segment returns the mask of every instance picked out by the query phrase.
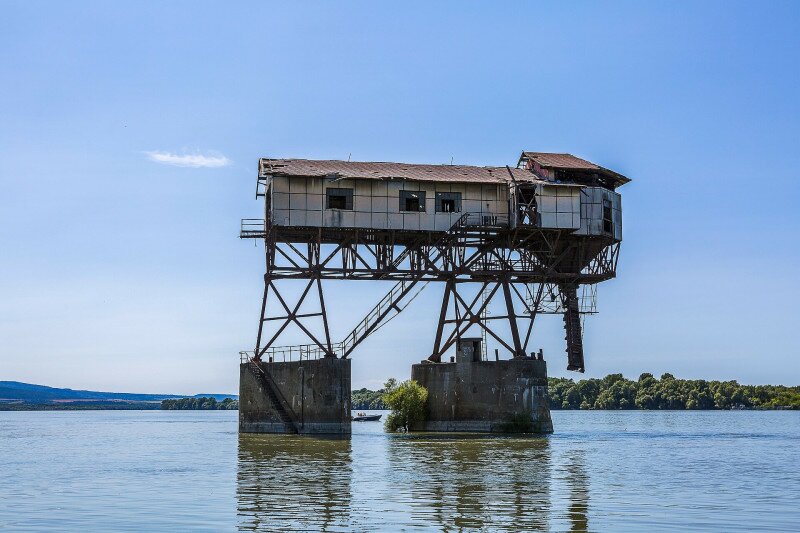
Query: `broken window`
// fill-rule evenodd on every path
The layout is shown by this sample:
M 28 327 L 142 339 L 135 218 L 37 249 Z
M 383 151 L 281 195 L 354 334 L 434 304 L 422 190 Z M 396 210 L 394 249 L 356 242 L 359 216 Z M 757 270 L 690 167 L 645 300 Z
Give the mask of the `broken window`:
M 541 216 L 538 210 L 536 195 L 536 187 L 525 185 L 518 185 L 516 189 L 517 209 L 517 223 L 520 225 L 540 225 L 540 220 Z
M 400 211 L 408 211 L 425 212 L 425 191 L 412 191 L 400 190 L 400 203 L 399 207 Z
M 610 200 L 603 199 L 603 233 L 613 234 L 612 204 Z
M 461 212 L 461 192 L 441 192 L 436 194 L 436 212 L 442 212 L 446 213 Z
M 326 199 L 327 197 L 326 208 L 329 209 L 334 209 L 353 210 L 353 188 L 326 188 Z

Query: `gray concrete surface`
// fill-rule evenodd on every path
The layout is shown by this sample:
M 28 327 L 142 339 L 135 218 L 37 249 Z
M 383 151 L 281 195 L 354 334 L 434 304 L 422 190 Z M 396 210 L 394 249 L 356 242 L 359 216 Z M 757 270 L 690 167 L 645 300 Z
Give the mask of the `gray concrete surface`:
M 347 359 L 326 358 L 298 362 L 262 363 L 262 367 L 270 373 L 274 382 L 290 407 L 300 434 L 351 434 L 351 361 Z M 247 366 L 243 363 L 240 367 L 239 414 L 239 431 L 245 433 L 292 433 L 291 424 L 285 423 L 259 380 Z
M 427 422 L 413 429 L 417 431 L 458 432 L 499 432 L 551 433 L 553 429 L 547 394 L 547 374 L 545 361 L 526 358 L 517 358 L 512 360 L 442 363 L 421 363 L 412 366 L 412 378 L 428 390 Z

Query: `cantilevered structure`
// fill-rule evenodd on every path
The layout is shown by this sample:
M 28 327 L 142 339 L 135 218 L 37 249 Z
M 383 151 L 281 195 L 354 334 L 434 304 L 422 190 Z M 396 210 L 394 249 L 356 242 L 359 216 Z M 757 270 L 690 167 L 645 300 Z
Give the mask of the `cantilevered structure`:
M 542 313 L 563 313 L 566 337 L 567 369 L 583 372 L 584 364 L 580 313 L 594 311 L 594 286 L 615 276 L 622 234 L 621 196 L 616 189 L 630 180 L 625 176 L 569 154 L 523 152 L 515 166 L 491 167 L 293 159 L 260 159 L 256 195 L 264 201 L 264 219 L 243 219 L 240 237 L 264 240 L 266 256 L 266 269 L 260 321 L 254 351 L 243 353 L 243 365 L 266 387 L 270 382 L 268 364 L 286 360 L 347 359 L 364 339 L 403 310 L 419 291 L 431 282 L 441 282 L 444 288 L 436 335 L 426 361 L 440 364 L 450 348 L 463 355 L 467 332 L 479 330 L 482 335 L 474 360 L 486 360 L 486 340 L 490 338 L 514 359 L 531 359 L 528 350 L 535 318 Z M 391 280 L 397 283 L 343 340 L 330 338 L 322 280 Z M 296 325 L 308 341 L 300 346 L 281 346 L 280 339 L 290 324 Z M 281 287 L 285 280 L 306 280 L 298 301 L 287 299 Z M 290 411 L 292 402 L 276 393 L 276 411 Z M 501 300 L 503 313 L 486 313 L 492 301 Z M 507 324 L 510 338 L 497 333 L 497 320 Z

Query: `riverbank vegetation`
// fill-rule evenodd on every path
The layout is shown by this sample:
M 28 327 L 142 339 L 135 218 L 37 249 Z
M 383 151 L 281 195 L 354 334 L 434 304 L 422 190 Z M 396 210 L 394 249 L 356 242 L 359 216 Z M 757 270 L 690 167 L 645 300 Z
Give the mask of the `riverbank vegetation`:
M 735 381 L 680 380 L 667 372 L 657 379 L 652 374 L 644 373 L 635 381 L 624 378 L 622 374 L 611 374 L 601 379 L 589 379 L 578 381 L 566 378 L 548 378 L 548 385 L 551 409 L 607 409 L 680 410 L 748 409 L 800 409 L 800 387 L 792 387 L 769 385 L 742 385 Z
M 384 389 L 383 401 L 392 411 L 385 420 L 385 429 L 390 432 L 401 431 L 408 431 L 412 426 L 425 421 L 425 405 L 427 401 L 428 391 L 414 380 L 408 380 L 398 384 L 395 379 L 391 378 L 387 382 Z
M 382 389 L 375 391 L 370 390 L 366 388 L 351 391 L 351 408 L 354 410 L 384 410 L 388 409 L 383 400 L 383 396 L 386 392 L 386 390 Z
M 102 401 L 65 401 L 42 403 L 36 403 L 20 401 L 5 401 L 0 403 L 0 411 L 77 411 L 100 410 L 155 410 L 159 409 L 159 402 Z
M 161 405 L 161 410 L 238 410 L 239 406 L 239 402 L 230 398 L 226 398 L 219 402 L 213 397 L 188 397 L 190 398 L 170 399 L 162 400 Z

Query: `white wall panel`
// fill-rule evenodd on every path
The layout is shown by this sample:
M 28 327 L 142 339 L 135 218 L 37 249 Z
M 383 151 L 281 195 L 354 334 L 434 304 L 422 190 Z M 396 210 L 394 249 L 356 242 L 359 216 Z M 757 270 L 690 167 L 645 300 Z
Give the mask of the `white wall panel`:
M 388 210 L 388 198 L 385 196 L 376 196 L 371 198 L 371 209 L 373 213 L 386 213 Z
M 283 193 L 289 193 L 289 180 L 285 177 L 273 177 L 273 188 L 274 192 Z
M 462 213 L 482 213 L 482 202 L 479 200 L 462 200 Z
M 572 213 L 567 213 L 557 213 L 556 216 L 557 223 L 557 227 L 563 229 L 578 229 L 580 225 L 579 223 L 573 227 L 573 217 Z
M 388 191 L 387 182 L 383 181 L 373 180 L 371 185 L 372 195 L 373 197 L 382 196 L 386 196 Z
M 273 209 L 290 209 L 289 195 L 290 194 L 286 193 L 274 192 L 272 198 L 273 205 Z
M 308 195 L 304 193 L 293 193 L 295 192 L 289 194 L 289 205 L 290 209 L 295 210 L 301 209 L 303 210 L 307 209 L 307 199 Z
M 314 211 L 321 211 L 324 206 L 324 196 L 320 194 L 309 194 L 307 197 L 307 209 Z
M 554 196 L 544 194 L 538 198 L 538 205 L 540 213 L 553 213 L 557 212 L 557 198 Z
M 296 210 L 292 209 L 294 210 L 290 210 L 290 224 L 293 226 L 307 226 L 307 221 L 306 217 L 307 211 L 305 210 Z
M 478 200 L 482 199 L 481 186 L 477 184 L 467 184 L 464 188 L 465 190 L 462 199 Z
M 403 229 L 403 215 L 396 213 L 388 213 L 388 229 Z
M 371 216 L 371 227 L 377 229 L 388 229 L 388 215 L 384 213 L 373 213 Z
M 318 227 L 322 226 L 323 220 L 323 211 L 307 211 L 306 216 L 306 222 L 308 226 Z
M 555 210 L 559 213 L 572 213 L 572 198 L 568 196 L 558 196 L 556 199 L 557 209 Z
M 303 194 L 307 193 L 306 178 L 293 177 L 288 179 L 289 185 L 289 192 Z
M 403 217 L 403 230 L 420 230 L 420 215 L 417 213 L 413 213 L 409 214 L 407 213 L 402 215 Z
M 355 185 L 354 195 L 371 196 L 372 194 L 371 180 L 354 180 Z
M 274 209 L 273 212 L 272 223 L 278 225 L 283 226 L 287 226 L 290 224 L 289 215 L 289 209 Z
M 367 196 L 354 196 L 353 203 L 353 207 L 355 211 L 368 212 L 372 212 L 372 206 L 371 197 Z
M 324 187 L 322 178 L 309 178 L 306 182 L 306 187 L 307 193 L 312 194 L 324 194 Z
M 372 216 L 370 212 L 355 212 L 355 226 L 361 228 L 370 228 L 372 223 Z
M 326 227 L 343 227 L 343 215 L 344 211 L 336 209 L 326 209 L 323 213 L 323 225 Z
M 552 212 L 541 212 L 541 227 L 546 228 L 557 228 L 557 222 L 556 213 Z
M 404 188 L 404 181 L 400 180 L 390 180 L 386 182 L 387 188 L 387 196 L 393 197 L 396 196 L 399 191 Z

